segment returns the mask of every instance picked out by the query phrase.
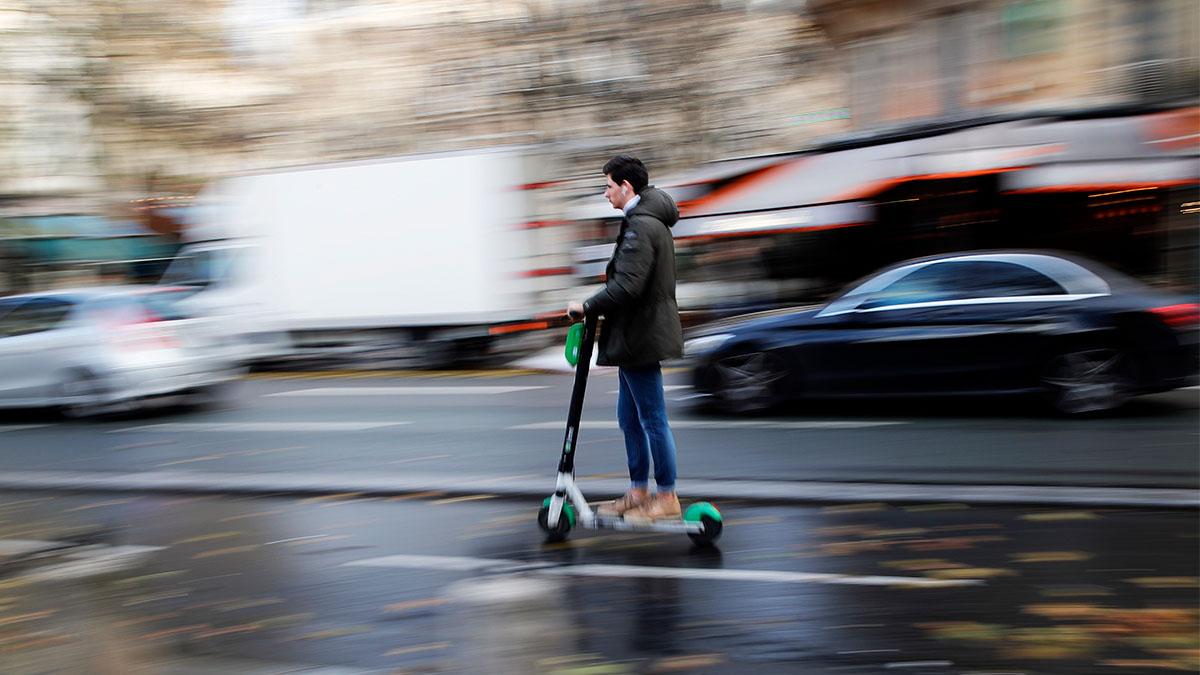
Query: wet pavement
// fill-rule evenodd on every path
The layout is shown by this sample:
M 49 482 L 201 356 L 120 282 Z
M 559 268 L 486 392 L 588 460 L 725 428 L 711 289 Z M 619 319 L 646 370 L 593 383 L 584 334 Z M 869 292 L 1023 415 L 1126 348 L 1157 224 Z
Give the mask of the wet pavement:
M 718 550 L 694 549 L 682 536 L 576 531 L 564 545 L 544 545 L 534 522 L 536 504 L 489 497 L 315 498 L 311 499 L 0 494 L 0 540 L 49 540 L 96 527 L 113 527 L 118 543 L 158 547 L 145 565 L 103 588 L 95 619 L 160 663 L 177 663 L 180 656 L 346 667 L 371 672 L 451 673 L 502 627 L 467 614 L 449 598 L 453 585 L 516 577 L 563 584 L 552 621 L 564 631 L 558 638 L 513 632 L 542 672 L 573 673 L 1082 673 L 1194 672 L 1200 667 L 1197 511 L 986 508 L 944 503 L 897 506 L 870 503 L 823 507 L 760 507 L 721 503 L 728 524 Z M 21 655 L 73 638 L 54 592 L 7 582 L 0 564 L 0 672 L 33 672 Z

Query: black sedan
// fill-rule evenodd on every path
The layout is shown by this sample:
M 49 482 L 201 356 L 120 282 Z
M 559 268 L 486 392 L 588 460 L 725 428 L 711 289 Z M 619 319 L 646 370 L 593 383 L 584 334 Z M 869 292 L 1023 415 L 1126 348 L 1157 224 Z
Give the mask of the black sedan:
M 1133 395 L 1163 391 L 1197 382 L 1200 321 L 1197 303 L 1163 293 L 1096 263 L 1057 252 L 987 251 L 944 255 L 904 262 L 885 269 L 855 284 L 823 306 L 782 310 L 747 316 L 703 327 L 686 342 L 685 355 L 694 364 L 694 387 L 724 413 L 758 413 L 790 400 L 812 398 L 1037 394 L 1066 415 L 1114 410 Z

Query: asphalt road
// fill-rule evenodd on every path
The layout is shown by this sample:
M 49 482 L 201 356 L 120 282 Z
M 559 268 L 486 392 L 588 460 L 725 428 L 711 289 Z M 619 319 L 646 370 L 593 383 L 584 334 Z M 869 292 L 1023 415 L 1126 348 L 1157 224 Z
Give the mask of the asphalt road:
M 265 377 L 240 382 L 220 408 L 199 411 L 176 407 L 85 422 L 62 422 L 51 415 L 10 412 L 0 417 L 0 471 L 165 471 L 254 472 L 370 472 L 383 475 L 463 473 L 533 479 L 550 477 L 555 469 L 571 385 L 570 375 L 522 375 L 501 372 L 422 375 Z M 699 414 L 682 372 L 667 376 L 670 413 L 678 444 L 681 486 L 689 479 L 1049 485 L 1145 486 L 1195 488 L 1200 484 L 1200 458 L 1196 451 L 1200 428 L 1200 391 L 1189 389 L 1139 399 L 1119 414 L 1093 419 L 1061 419 L 1020 403 L 985 401 L 828 404 L 769 417 L 727 419 Z M 594 373 L 589 385 L 577 460 L 579 476 L 624 477 L 623 442 L 615 423 L 616 378 L 611 371 Z
M 111 526 L 115 543 L 156 547 L 147 562 L 89 596 L 86 630 L 67 624 L 68 604 L 81 602 L 78 589 L 65 582 L 28 587 L 7 583 L 0 557 L 0 671 L 34 673 L 31 657 L 51 648 L 61 656 L 100 631 L 112 643 L 137 648 L 143 663 L 174 664 L 178 672 L 205 672 L 186 663 L 220 663 L 210 672 L 249 672 L 246 662 L 301 664 L 393 673 L 481 672 L 463 664 L 498 663 L 497 635 L 548 673 L 796 673 L 1063 674 L 1195 672 L 1198 661 L 1198 520 L 1195 510 L 979 508 L 945 502 L 900 507 L 870 503 L 829 507 L 755 507 L 737 503 L 721 504 L 728 526 L 717 550 L 694 549 L 683 536 L 576 531 L 565 544 L 545 545 L 533 521 L 537 504 L 495 499 L 318 499 L 185 497 L 0 494 L 0 541 L 66 539 L 82 529 Z M 462 590 L 510 583 L 514 576 L 534 585 L 555 583 L 539 605 L 515 595 L 509 604 L 482 608 L 461 602 Z M 280 665 L 260 672 L 292 672 Z

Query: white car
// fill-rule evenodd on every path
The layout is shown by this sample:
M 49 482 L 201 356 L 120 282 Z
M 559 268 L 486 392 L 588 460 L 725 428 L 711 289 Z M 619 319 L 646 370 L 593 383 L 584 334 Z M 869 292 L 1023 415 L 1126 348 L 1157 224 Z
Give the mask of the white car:
M 0 298 L 0 408 L 59 407 L 69 416 L 82 416 L 114 409 L 128 408 L 155 397 L 186 395 L 206 400 L 213 396 L 219 387 L 241 375 L 208 320 L 188 317 L 179 310 L 178 301 L 193 290 L 158 286 L 120 286 L 60 290 Z

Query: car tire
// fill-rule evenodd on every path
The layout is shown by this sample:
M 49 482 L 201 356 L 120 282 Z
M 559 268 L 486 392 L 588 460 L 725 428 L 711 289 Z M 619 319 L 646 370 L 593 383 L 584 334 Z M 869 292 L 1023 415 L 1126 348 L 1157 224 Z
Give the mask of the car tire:
M 1047 401 L 1056 412 L 1071 416 L 1106 413 L 1120 408 L 1128 399 L 1132 392 L 1129 357 L 1123 352 L 1115 347 L 1079 347 L 1065 350 L 1049 359 L 1042 374 L 1041 382 Z
M 718 410 L 727 413 L 741 415 L 761 414 L 769 411 L 778 405 L 781 391 L 779 385 L 786 375 L 781 358 L 769 352 L 740 351 L 717 357 L 712 366 L 715 377 L 713 400 Z
M 95 416 L 102 411 L 102 404 L 103 394 L 105 390 L 102 381 L 92 373 L 86 370 L 72 370 L 65 374 L 59 388 L 59 399 L 58 410 L 63 417 L 76 420 Z
M 238 381 L 233 380 L 204 386 L 186 392 L 184 406 L 187 410 L 197 412 L 206 412 L 217 411 L 233 407 L 233 402 L 237 395 Z

